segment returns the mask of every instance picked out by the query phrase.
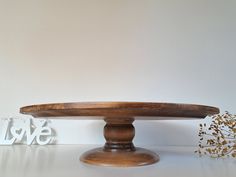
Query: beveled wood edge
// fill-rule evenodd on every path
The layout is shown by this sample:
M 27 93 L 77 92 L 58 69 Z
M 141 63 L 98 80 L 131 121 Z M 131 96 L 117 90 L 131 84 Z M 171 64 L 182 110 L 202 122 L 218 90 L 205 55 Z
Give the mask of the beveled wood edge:
M 152 105 L 154 107 L 152 108 L 158 107 L 161 105 L 172 106 L 183 107 L 187 106 L 188 107 L 196 106 L 197 107 L 203 107 L 211 109 L 218 109 L 219 111 L 219 108 L 211 106 L 204 105 L 198 104 L 175 103 L 162 102 L 70 102 L 66 103 L 54 103 L 42 104 L 38 104 L 21 107 L 20 110 L 21 113 L 30 111 L 30 112 L 34 111 L 53 110 L 74 109 L 83 109 L 108 108 L 125 108 L 128 106 L 135 108 L 140 108 L 141 105 L 143 109 L 144 108 L 149 108 L 149 110 Z
M 160 109 L 160 107 L 169 108 L 173 107 L 178 108 L 189 110 L 202 110 L 203 113 L 204 111 L 204 116 L 216 114 L 220 112 L 219 108 L 211 106 L 196 104 L 175 103 L 161 102 L 70 102 L 66 103 L 58 103 L 40 104 L 27 106 L 20 108 L 20 113 L 24 114 L 28 114 L 33 116 L 36 117 L 43 117 L 40 113 L 42 112 L 53 111 L 72 111 L 78 109 L 82 110 L 107 109 L 127 109 L 131 110 L 134 109 L 152 110 L 156 109 Z M 48 114 L 48 115 L 44 117 L 47 117 L 55 117 L 55 116 Z M 169 116 L 165 116 L 159 115 L 163 117 L 167 117 Z M 158 115 L 154 115 L 152 116 L 156 116 Z M 177 116 L 180 117 L 182 116 Z
M 87 164 L 92 165 L 108 167 L 135 167 L 149 165 L 156 163 L 160 161 L 160 159 L 159 155 L 154 152 L 144 148 L 136 147 L 136 150 L 132 152 L 126 151 L 105 152 L 102 147 L 98 148 L 95 148 L 85 152 L 80 156 L 80 161 Z M 124 160 L 124 156 L 126 156 L 127 157 L 125 161 Z

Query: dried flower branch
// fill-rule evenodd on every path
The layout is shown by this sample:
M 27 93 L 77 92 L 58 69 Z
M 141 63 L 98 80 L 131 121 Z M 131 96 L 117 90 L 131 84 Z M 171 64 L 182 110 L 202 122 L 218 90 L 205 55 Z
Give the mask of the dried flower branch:
M 208 155 L 211 157 L 217 158 L 222 157 L 235 157 L 236 159 L 236 115 L 233 115 L 227 112 L 223 114 L 218 114 L 211 116 L 212 120 L 211 124 L 207 127 L 206 123 L 198 125 L 200 126 L 199 133 L 198 135 L 200 139 L 199 142 L 199 149 L 194 152 L 198 153 L 201 157 L 201 155 Z

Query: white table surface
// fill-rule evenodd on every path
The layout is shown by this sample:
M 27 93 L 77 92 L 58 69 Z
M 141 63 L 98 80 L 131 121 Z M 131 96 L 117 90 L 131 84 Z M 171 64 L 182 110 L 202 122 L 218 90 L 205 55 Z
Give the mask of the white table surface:
M 0 146 L 0 177 L 75 177 L 104 177 L 108 176 L 117 177 L 133 176 L 138 177 L 174 177 L 178 176 L 185 177 L 236 177 L 236 159 L 214 159 L 207 157 L 199 157 L 192 152 L 197 148 L 193 147 L 178 147 L 174 146 L 170 147 L 160 147 L 152 146 L 148 148 L 160 155 L 161 161 L 153 165 L 138 167 L 119 168 L 107 167 L 101 167 L 83 164 L 79 159 L 79 156 L 85 151 L 98 146 L 90 145 L 59 145 L 37 146 L 16 145 L 14 146 Z

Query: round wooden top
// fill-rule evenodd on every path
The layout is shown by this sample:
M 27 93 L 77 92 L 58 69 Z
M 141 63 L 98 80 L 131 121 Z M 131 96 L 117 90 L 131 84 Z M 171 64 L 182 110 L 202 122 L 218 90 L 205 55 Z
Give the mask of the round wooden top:
M 20 108 L 20 113 L 32 115 L 34 117 L 50 117 L 54 118 L 65 117 L 77 116 L 76 118 L 80 118 L 78 116 L 91 116 L 114 117 L 121 117 L 148 116 L 152 116 L 152 119 L 158 119 L 158 117 L 177 117 L 188 118 L 186 117 L 193 118 L 203 118 L 207 116 L 219 113 L 219 108 L 209 106 L 192 104 L 187 104 L 165 103 L 141 102 L 79 102 L 75 103 L 63 103 L 45 104 L 33 105 Z

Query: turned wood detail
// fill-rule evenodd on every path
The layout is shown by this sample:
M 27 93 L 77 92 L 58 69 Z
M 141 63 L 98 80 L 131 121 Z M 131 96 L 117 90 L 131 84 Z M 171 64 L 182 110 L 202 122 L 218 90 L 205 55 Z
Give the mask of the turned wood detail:
M 135 151 L 135 148 L 132 141 L 135 135 L 135 129 L 133 125 L 132 124 L 134 120 L 135 119 L 131 117 L 123 118 L 124 117 L 113 119 L 115 118 L 107 117 L 103 120 L 105 120 L 106 124 L 104 127 L 104 136 L 106 140 L 106 142 L 104 147 L 104 151 Z
M 219 108 L 204 105 L 188 104 L 164 103 L 142 102 L 78 102 L 76 103 L 59 103 L 35 105 L 28 106 L 20 108 L 20 112 L 24 114 L 29 114 L 35 117 L 49 117 L 52 119 L 64 119 L 74 117 L 77 119 L 102 119 L 107 123 L 104 127 L 104 135 L 106 142 L 104 146 L 87 151 L 82 154 L 80 158 L 81 161 L 88 164 L 106 166 L 123 167 L 140 166 L 152 164 L 158 162 L 160 158 L 156 153 L 140 147 L 134 147 L 133 142 L 132 141 L 135 135 L 135 129 L 133 125 L 134 118 L 138 120 L 151 120 L 168 119 L 195 118 L 203 118 L 207 116 L 219 113 Z

